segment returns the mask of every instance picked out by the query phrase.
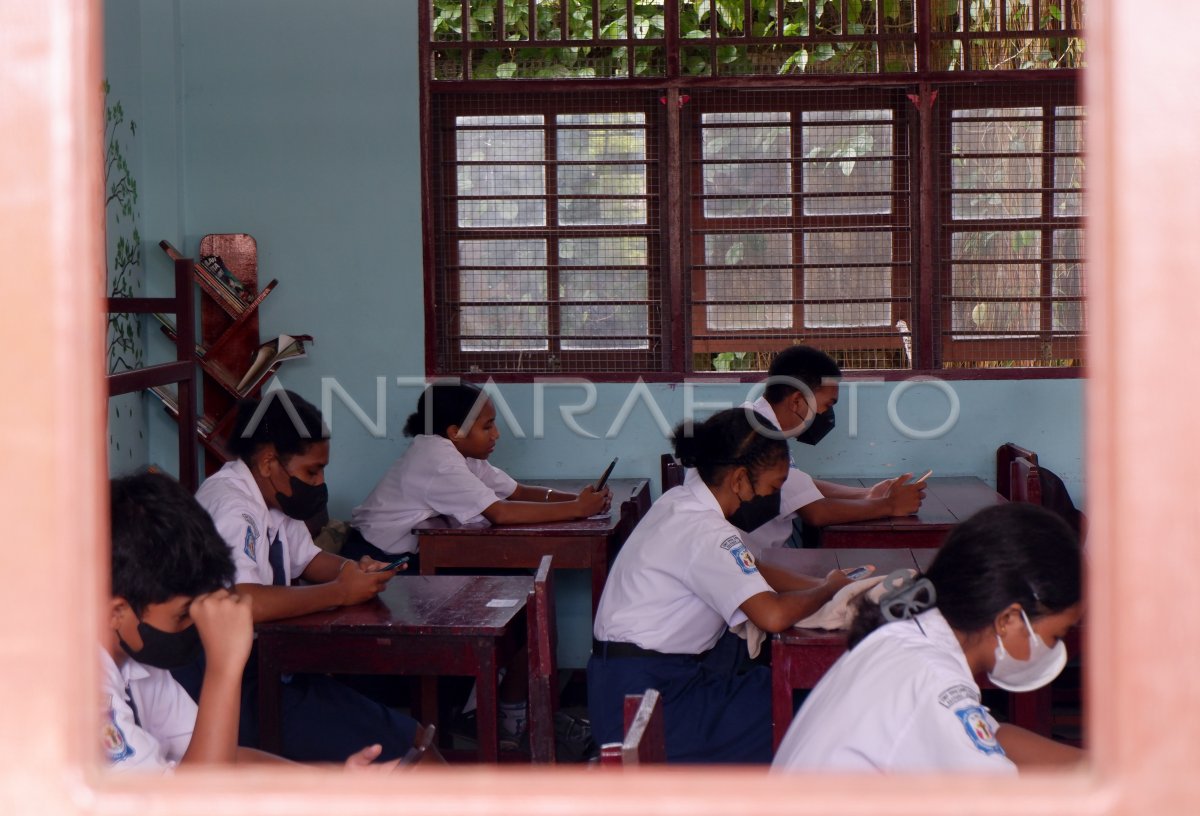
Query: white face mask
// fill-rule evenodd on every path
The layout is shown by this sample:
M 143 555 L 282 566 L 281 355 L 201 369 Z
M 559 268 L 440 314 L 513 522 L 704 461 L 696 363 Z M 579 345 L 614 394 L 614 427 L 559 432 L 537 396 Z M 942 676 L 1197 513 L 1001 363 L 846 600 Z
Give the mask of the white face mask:
M 1027 692 L 1043 687 L 1055 679 L 1067 664 L 1066 644 L 1059 640 L 1054 647 L 1048 647 L 1043 640 L 1034 630 L 1022 608 L 1021 616 L 1029 635 L 1030 647 L 1030 657 L 1026 660 L 1017 659 L 1007 652 L 998 633 L 994 667 L 988 674 L 988 678 L 996 687 L 1012 692 Z

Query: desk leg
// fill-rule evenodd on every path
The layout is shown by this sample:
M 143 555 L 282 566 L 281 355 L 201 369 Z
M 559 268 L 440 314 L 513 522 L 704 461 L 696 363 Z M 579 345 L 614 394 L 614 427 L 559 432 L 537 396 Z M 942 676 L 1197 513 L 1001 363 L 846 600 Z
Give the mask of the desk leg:
M 497 655 L 494 642 L 479 648 L 478 672 L 476 679 L 476 699 L 477 713 L 476 720 L 480 761 L 496 763 L 499 759 L 498 742 L 498 691 L 499 677 L 496 659 Z
M 259 637 L 258 642 L 258 656 L 259 664 L 257 696 L 258 700 L 259 746 L 264 751 L 275 754 L 282 754 L 281 695 L 281 677 L 280 664 L 270 638 Z
M 777 639 L 771 639 L 772 655 L 772 709 L 773 731 L 773 750 L 777 750 L 790 724 L 793 714 L 792 689 L 789 679 L 791 675 L 793 657 L 791 651 L 783 646 Z
M 439 712 L 438 685 L 438 677 L 424 675 L 419 678 L 418 687 L 418 697 L 416 705 L 418 720 L 423 725 L 436 724 L 439 730 L 438 738 L 444 737 L 448 732 L 440 723 L 438 717 Z

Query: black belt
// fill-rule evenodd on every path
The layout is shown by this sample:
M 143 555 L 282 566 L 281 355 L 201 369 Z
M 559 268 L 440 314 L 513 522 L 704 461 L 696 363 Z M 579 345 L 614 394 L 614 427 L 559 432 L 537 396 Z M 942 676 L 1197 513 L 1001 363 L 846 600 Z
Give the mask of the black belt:
M 686 658 L 692 660 L 698 660 L 703 656 L 698 654 L 674 653 L 666 653 L 644 648 L 632 643 L 608 641 L 604 641 L 593 639 L 592 655 L 605 659 L 612 658 L 649 657 L 666 658 Z

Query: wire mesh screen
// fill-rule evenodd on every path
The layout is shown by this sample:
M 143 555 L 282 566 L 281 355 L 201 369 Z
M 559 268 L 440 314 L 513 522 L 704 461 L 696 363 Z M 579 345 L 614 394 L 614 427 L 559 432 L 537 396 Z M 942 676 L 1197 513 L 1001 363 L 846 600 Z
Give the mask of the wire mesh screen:
M 534 372 L 627 372 L 661 369 L 658 146 L 655 100 L 647 94 L 603 95 L 588 98 L 465 96 L 437 98 L 434 107 L 441 130 L 434 141 L 440 146 L 437 300 L 441 371 Z
M 1034 91 L 1026 89 L 987 93 L 977 90 L 946 93 L 939 103 L 942 146 L 939 165 L 945 175 L 940 213 L 941 298 L 938 331 L 943 362 L 946 367 L 1081 366 L 1085 326 L 1083 259 L 1083 108 L 1077 104 L 1073 85 L 1046 85 Z
M 693 370 L 762 370 L 774 353 L 798 341 L 822 347 L 849 368 L 911 368 L 911 344 L 908 340 L 913 275 L 908 103 L 900 92 L 771 92 L 749 94 L 720 92 L 692 95 L 689 104 L 692 230 L 690 243 L 691 343 Z

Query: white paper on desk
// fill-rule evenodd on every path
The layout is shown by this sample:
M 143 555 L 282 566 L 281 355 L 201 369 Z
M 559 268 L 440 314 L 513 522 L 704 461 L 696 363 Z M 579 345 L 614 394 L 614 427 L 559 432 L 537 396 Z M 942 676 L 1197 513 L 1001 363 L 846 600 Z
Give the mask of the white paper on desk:
M 606 520 L 611 518 L 611 512 L 612 511 L 608 512 L 597 514 L 587 517 L 587 520 Z
M 510 608 L 516 606 L 519 602 L 518 600 L 508 599 L 493 599 L 488 602 L 486 606 L 490 608 Z

